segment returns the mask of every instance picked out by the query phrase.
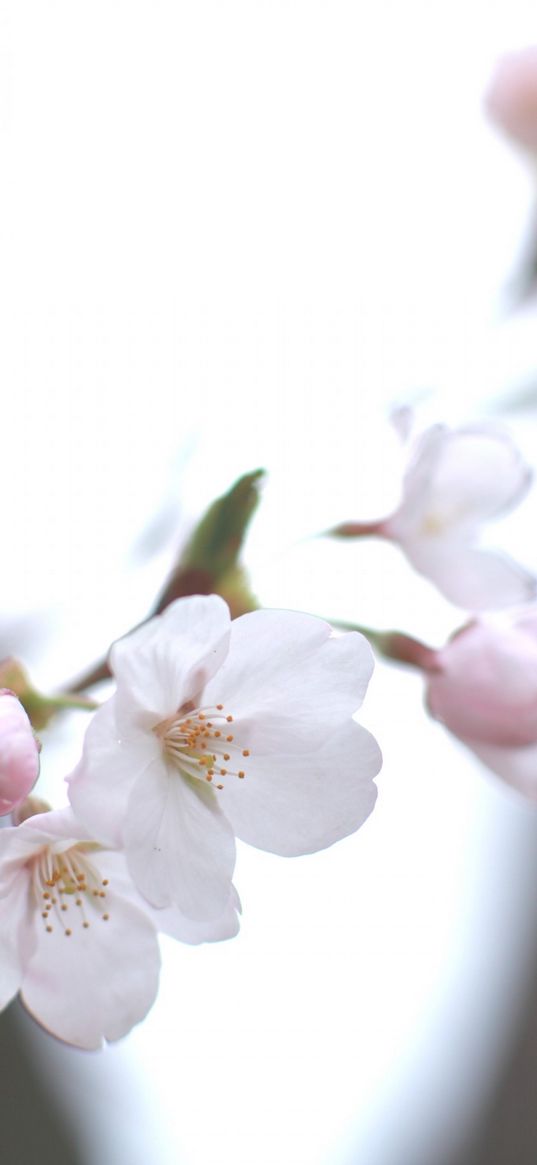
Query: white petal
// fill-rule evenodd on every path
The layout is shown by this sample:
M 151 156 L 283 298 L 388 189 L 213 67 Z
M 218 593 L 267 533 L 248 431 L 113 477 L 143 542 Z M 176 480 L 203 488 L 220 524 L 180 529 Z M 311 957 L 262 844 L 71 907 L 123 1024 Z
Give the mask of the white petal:
M 531 472 L 507 433 L 491 427 L 472 427 L 451 431 L 436 425 L 424 434 L 405 479 L 402 505 L 389 524 L 392 529 L 398 524 L 402 535 L 403 527 L 413 523 L 416 528 L 429 518 L 446 532 L 458 528 L 468 531 L 497 516 L 517 503 L 527 491 L 531 481 Z
M 33 937 L 30 927 L 30 879 L 28 871 L 22 867 L 12 885 L 9 893 L 0 900 L 0 1009 L 3 1009 L 18 992 L 23 978 L 25 964 L 31 953 L 33 945 L 32 941 Z
M 449 432 L 445 425 L 434 425 L 425 431 L 413 447 L 411 458 L 404 477 L 402 501 L 390 523 L 396 519 L 398 524 L 414 523 L 418 514 L 421 514 L 425 506 L 434 472 Z
M 67 937 L 59 920 L 53 920 L 53 932 L 48 934 L 38 913 L 35 920 L 37 947 L 26 969 L 21 990 L 22 1001 L 37 1021 L 59 1039 L 84 1049 L 95 1049 L 102 1046 L 103 1039 L 114 1040 L 124 1035 L 146 1015 L 156 996 L 160 963 L 157 937 L 153 924 L 140 910 L 111 892 L 107 898 L 108 921 L 104 920 L 97 909 L 86 911 L 90 926 L 84 930 L 74 904 L 63 917 L 66 925 L 71 924 L 72 934 Z
M 448 600 L 468 611 L 494 610 L 501 607 L 514 606 L 527 602 L 536 595 L 536 579 L 506 556 L 489 550 L 483 550 L 455 541 L 444 540 L 440 543 L 422 541 L 418 544 L 406 546 L 408 557 L 417 570 L 433 581 Z
M 138 888 L 151 904 L 161 908 L 174 903 L 187 918 L 200 921 L 218 919 L 227 908 L 235 859 L 235 845 L 232 831 L 218 805 L 215 792 L 197 780 L 184 777 L 172 766 L 161 761 L 154 764 L 136 783 L 129 802 L 125 831 L 125 845 L 129 870 Z
M 227 651 L 230 622 L 229 609 L 221 597 L 213 596 L 194 596 L 177 600 L 165 612 L 115 644 L 110 655 L 111 668 L 117 680 L 117 721 L 122 731 L 138 711 L 143 713 L 141 723 L 146 726 L 170 716 L 186 701 L 196 696 L 224 659 Z
M 120 851 L 107 850 L 99 854 L 99 867 L 104 876 L 109 878 L 116 891 L 136 905 L 152 920 L 156 930 L 180 941 L 192 945 L 229 939 L 238 934 L 241 903 L 237 892 L 233 884 L 227 905 L 221 917 L 208 921 L 196 921 L 186 918 L 176 906 L 155 908 L 139 893 L 127 869 L 125 854 Z
M 68 779 L 70 802 L 77 817 L 87 828 L 95 839 L 106 845 L 120 846 L 129 796 L 137 779 L 161 753 L 161 746 L 152 732 L 134 728 L 120 735 L 116 722 L 116 697 L 112 697 L 95 714 L 86 732 L 82 758 L 74 772 Z
M 334 726 L 348 720 L 361 705 L 373 668 L 373 657 L 368 642 L 357 632 L 334 637 L 329 624 L 315 617 L 291 611 L 262 610 L 240 617 L 232 623 L 229 656 L 205 691 L 204 698 L 207 704 L 223 703 L 225 710 L 234 716 L 233 732 L 241 746 L 248 745 L 258 757 L 264 754 L 310 750 L 324 739 Z
M 0 898 L 12 892 L 15 881 L 19 880 L 24 871 L 24 867 L 28 860 L 54 837 L 49 826 L 52 821 L 54 829 L 55 818 L 58 818 L 58 829 L 65 810 L 39 814 L 30 818 L 19 826 L 6 827 L 0 830 Z
M 241 909 L 239 897 L 233 885 L 232 891 L 224 913 L 218 918 L 211 921 L 196 921 L 186 918 L 176 907 L 170 907 L 159 910 L 149 908 L 155 925 L 159 932 L 164 933 L 182 942 L 192 945 L 197 945 L 204 942 L 212 942 L 226 940 L 236 936 L 239 930 L 239 916 Z
M 360 725 L 351 722 L 327 737 L 321 748 L 309 753 L 254 758 L 243 781 L 227 778 L 220 802 L 238 837 L 256 847 L 287 856 L 314 852 L 330 845 L 358 829 L 373 809 L 377 792 L 373 779 L 381 766 L 382 759 L 376 740 Z
M 467 741 L 468 746 L 481 761 L 485 765 L 525 796 L 537 803 L 537 744 L 524 747 L 505 748 L 491 745 L 476 745 Z

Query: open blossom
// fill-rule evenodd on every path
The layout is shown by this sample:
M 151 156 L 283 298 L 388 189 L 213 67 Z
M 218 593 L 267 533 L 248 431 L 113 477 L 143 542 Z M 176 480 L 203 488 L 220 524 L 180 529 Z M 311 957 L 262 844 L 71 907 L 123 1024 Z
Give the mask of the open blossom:
M 535 594 L 535 579 L 505 555 L 476 546 L 481 525 L 501 515 L 519 502 L 529 487 L 532 475 L 508 435 L 492 427 L 480 426 L 451 430 L 441 424 L 427 429 L 415 448 L 404 478 L 402 500 L 394 514 L 370 530 L 398 543 L 416 570 L 431 580 L 451 602 L 468 610 L 477 611 L 513 605 L 527 601 Z
M 0 689 L 0 816 L 10 813 L 14 807 L 24 800 L 37 780 L 39 772 L 39 748 L 28 717 L 21 703 L 13 693 L 6 689 Z
M 523 793 L 537 800 L 537 611 L 533 606 L 524 614 L 503 623 L 480 620 L 473 621 L 455 635 L 434 657 L 427 684 L 427 702 L 430 713 L 467 745 L 490 768 Z
M 373 666 L 371 648 L 360 634 L 334 636 L 329 625 L 306 614 L 261 610 L 231 621 L 226 603 L 214 596 L 180 599 L 159 616 L 113 646 L 110 663 L 118 685 L 114 696 L 96 713 L 87 732 L 82 760 L 70 781 L 69 795 L 75 811 L 98 838 L 125 849 L 131 877 L 148 901 L 160 909 L 174 903 L 192 921 L 218 920 L 228 907 L 235 852 L 235 835 L 257 847 L 288 856 L 322 849 L 359 828 L 373 807 L 377 790 L 372 782 L 381 765 L 380 753 L 374 738 L 351 718 L 363 699 Z
M 17 825 L 0 830 L 0 1008 L 4 1008 L 19 991 L 24 1006 L 41 1025 L 58 1038 L 84 1049 L 100 1048 L 104 1039 L 113 1040 L 123 1036 L 146 1015 L 156 996 L 160 962 L 157 934 L 152 920 L 120 889 L 106 864 L 106 856 L 75 819 L 70 808 L 58 811 L 39 812 Z

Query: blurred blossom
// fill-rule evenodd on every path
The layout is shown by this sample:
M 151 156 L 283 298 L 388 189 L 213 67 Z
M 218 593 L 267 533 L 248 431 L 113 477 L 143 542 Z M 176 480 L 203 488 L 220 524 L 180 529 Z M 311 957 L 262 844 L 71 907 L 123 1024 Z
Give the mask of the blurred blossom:
M 39 746 L 24 708 L 13 692 L 7 689 L 0 689 L 0 815 L 9 814 L 28 794 L 36 782 L 39 772 Z
M 504 432 L 485 426 L 452 430 L 438 424 L 427 430 L 415 446 L 403 483 L 402 501 L 396 512 L 382 524 L 382 534 L 399 543 L 415 569 L 430 579 L 452 603 L 470 610 L 484 610 L 525 602 L 535 594 L 535 579 L 502 554 L 476 547 L 481 525 L 500 516 L 519 502 L 528 490 L 533 475 L 509 436 Z
M 417 571 L 431 580 L 449 601 L 467 610 L 477 611 L 516 605 L 531 599 L 536 594 L 536 579 L 503 554 L 476 546 L 482 524 L 501 516 L 523 498 L 532 480 L 531 472 L 507 433 L 489 425 L 469 427 L 452 430 L 443 425 L 435 425 L 425 431 L 412 446 L 409 463 L 403 478 L 401 504 L 388 519 L 367 523 L 345 523 L 331 532 L 342 537 L 379 536 L 397 543 Z
M 382 762 L 375 739 L 352 719 L 365 694 L 373 666 L 372 652 L 361 634 L 335 636 L 329 624 L 304 613 L 260 610 L 231 621 L 227 603 L 215 595 L 179 599 L 162 614 L 113 646 L 110 663 L 117 682 L 117 693 L 97 712 L 86 734 L 83 758 L 70 781 L 70 799 L 76 813 L 98 839 L 126 850 L 129 869 L 138 888 L 155 907 L 175 906 L 191 920 L 219 922 L 228 907 L 235 856 L 235 835 L 257 847 L 288 856 L 321 850 L 358 829 L 373 808 L 377 792 L 373 780 Z
M 490 768 L 523 793 L 537 801 L 537 608 L 533 607 L 504 623 L 480 620 L 473 621 L 457 633 L 430 661 L 426 698 L 430 713 L 466 744 Z
M 505 55 L 497 62 L 486 98 L 486 107 L 491 117 L 508 135 L 533 152 L 537 152 L 537 45 L 533 45 Z

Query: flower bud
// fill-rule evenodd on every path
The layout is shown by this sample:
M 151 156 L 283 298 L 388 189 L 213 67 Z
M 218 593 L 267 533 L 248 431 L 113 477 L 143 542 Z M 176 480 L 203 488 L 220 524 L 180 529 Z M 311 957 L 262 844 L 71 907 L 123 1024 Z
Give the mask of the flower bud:
M 537 617 L 526 618 L 508 626 L 476 620 L 458 632 L 436 656 L 437 670 L 429 674 L 427 704 L 432 716 L 440 721 L 455 735 L 469 744 L 476 743 L 499 746 L 503 748 L 524 747 L 537 743 Z
M 512 138 L 531 151 L 537 154 L 537 46 L 530 46 L 505 55 L 498 61 L 486 99 L 488 113 L 500 128 Z
M 160 614 L 176 599 L 194 594 L 219 594 L 227 601 L 233 618 L 254 610 L 258 605 L 250 590 L 247 577 L 240 561 L 241 550 L 249 524 L 259 503 L 260 487 L 265 472 L 259 469 L 240 477 L 226 493 L 211 504 L 194 529 L 177 562 L 157 602 L 153 615 Z
M 8 689 L 0 689 L 0 816 L 10 813 L 14 807 L 24 800 L 36 782 L 39 772 L 39 746 L 24 708 L 13 692 Z

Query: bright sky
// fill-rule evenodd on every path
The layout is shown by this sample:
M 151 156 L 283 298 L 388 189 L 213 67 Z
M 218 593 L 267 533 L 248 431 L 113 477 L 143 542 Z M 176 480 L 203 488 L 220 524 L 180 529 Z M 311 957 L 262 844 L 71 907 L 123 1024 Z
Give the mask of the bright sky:
M 37 632 L 21 649 L 42 685 L 61 683 L 145 614 L 182 532 L 213 497 L 244 471 L 264 464 L 269 479 L 247 552 L 254 585 L 263 602 L 408 629 L 439 642 L 459 617 L 387 547 L 338 547 L 306 538 L 335 520 L 379 515 L 395 501 L 398 453 L 385 419 L 391 403 L 425 396 L 428 417 L 474 419 L 505 386 L 517 387 L 536 371 L 530 318 L 504 324 L 501 312 L 533 204 L 529 166 L 484 123 L 480 99 L 497 52 L 537 37 L 534 4 L 291 0 L 51 3 L 0 2 L 0 146 L 5 178 L 0 189 L 0 360 L 4 408 L 3 592 L 6 616 L 35 617 Z M 193 950 L 165 944 L 161 995 L 147 1022 L 119 1045 L 98 1056 L 80 1056 L 36 1034 L 34 1048 L 91 1148 L 91 1165 L 389 1165 L 418 1165 L 469 1110 L 502 1029 L 502 1002 L 515 992 L 537 824 L 533 810 L 474 765 L 423 713 L 419 680 L 379 666 L 361 716 L 385 753 L 378 809 L 360 833 L 326 854 L 288 862 L 242 847 L 236 881 L 245 906 L 242 934 L 230 944 Z M 77 758 L 85 723 L 75 717 L 43 751 L 44 778 L 56 804 L 65 799 L 62 778 Z M 535 500 L 505 531 L 533 567 L 525 536 Z M 531 456 L 537 449 L 535 424 L 527 419 L 518 434 Z

